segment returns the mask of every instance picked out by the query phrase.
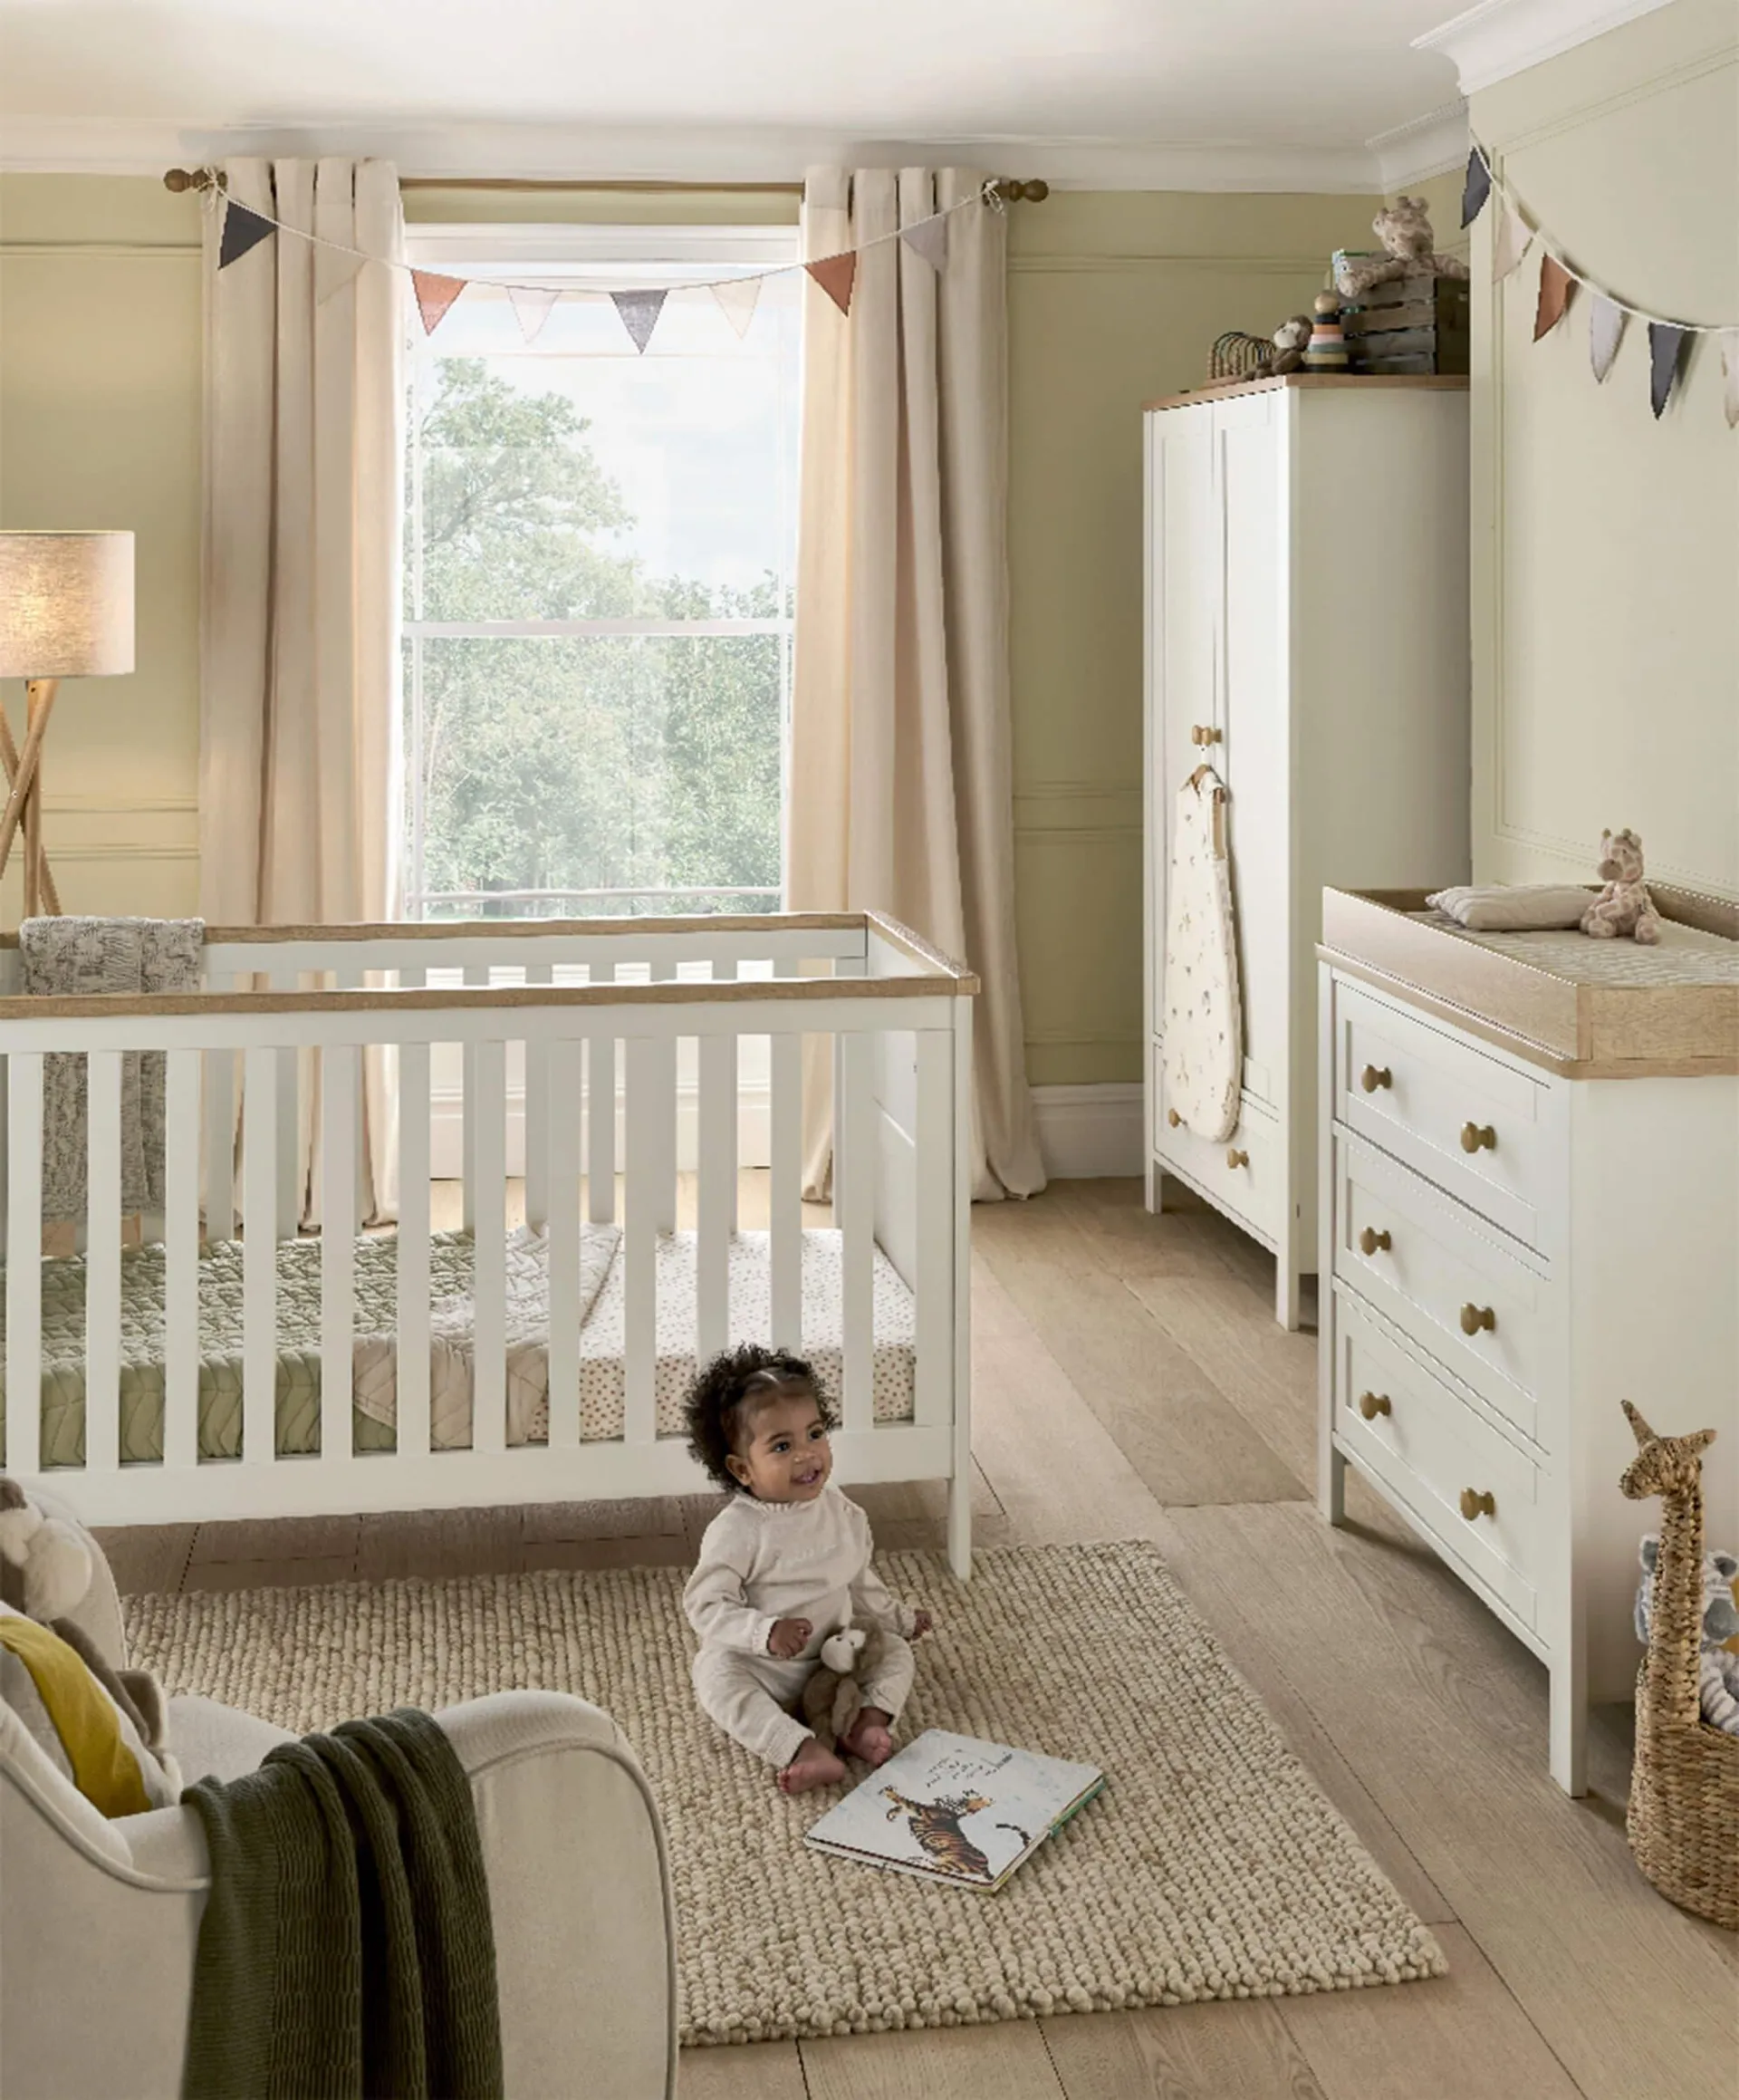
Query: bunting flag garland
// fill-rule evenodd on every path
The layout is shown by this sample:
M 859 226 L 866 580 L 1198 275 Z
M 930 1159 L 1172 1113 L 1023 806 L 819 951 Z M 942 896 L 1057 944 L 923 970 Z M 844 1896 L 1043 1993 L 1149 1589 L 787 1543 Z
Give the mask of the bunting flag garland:
M 710 287 L 716 302 L 739 338 L 745 336 L 758 305 L 762 282 L 759 275 L 717 282 Z
M 1625 310 L 1603 294 L 1596 293 L 1592 298 L 1590 323 L 1590 348 L 1592 371 L 1597 381 L 1604 381 L 1613 363 L 1628 319 Z
M 414 293 L 426 335 L 430 335 L 466 287 L 467 280 L 449 275 L 413 269 L 411 275 Z
M 918 223 L 902 231 L 902 240 L 939 273 L 946 262 L 947 250 L 947 218 L 939 216 Z
M 1461 208 L 1461 225 L 1464 229 L 1470 226 L 1483 208 L 1491 189 L 1491 173 L 1484 154 L 1475 145 L 1469 153 L 1465 180 Z
M 1648 327 L 1650 366 L 1650 400 L 1654 416 L 1658 420 L 1663 414 L 1678 377 L 1685 342 L 1689 331 L 1668 322 L 1650 321 Z
M 1532 240 L 1532 231 L 1516 210 L 1507 206 L 1494 243 L 1492 270 L 1494 283 L 1501 282 L 1518 267 Z
M 534 343 L 560 295 L 556 290 L 543 287 L 508 286 L 508 296 L 524 342 L 528 347 Z
M 1590 292 L 1589 346 L 1590 365 L 1596 382 L 1604 382 L 1612 367 L 1630 315 L 1647 323 L 1649 346 L 1650 404 L 1655 419 L 1660 420 L 1681 379 L 1691 337 L 1718 334 L 1723 344 L 1724 409 L 1728 427 L 1739 429 L 1739 328 L 1721 323 L 1683 323 L 1651 314 L 1618 298 L 1565 259 L 1555 242 L 1531 223 L 1494 169 L 1488 151 L 1475 140 L 1470 151 L 1464 182 L 1462 223 L 1465 227 L 1479 216 L 1493 193 L 1498 195 L 1504 216 L 1493 241 L 1492 273 L 1494 284 L 1513 274 L 1537 236 L 1542 250 L 1533 338 L 1537 342 L 1561 323 L 1579 284 Z
M 275 230 L 274 221 L 234 201 L 226 203 L 217 267 L 220 271 L 243 257 Z
M 1540 275 L 1539 296 L 1532 338 L 1537 342 L 1552 330 L 1563 317 L 1573 293 L 1575 281 L 1555 256 L 1548 252 L 1542 254 Z
M 644 354 L 658 319 L 668 295 L 664 289 L 610 292 L 610 295 L 635 346 L 637 354 Z
M 804 265 L 808 274 L 829 295 L 843 315 L 849 315 L 857 265 L 857 251 L 845 252 L 811 261 Z

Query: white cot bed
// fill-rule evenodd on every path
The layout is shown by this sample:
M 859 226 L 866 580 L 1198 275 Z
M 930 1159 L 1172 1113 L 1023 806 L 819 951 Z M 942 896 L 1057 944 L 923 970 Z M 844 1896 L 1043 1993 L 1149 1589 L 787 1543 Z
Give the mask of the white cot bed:
M 695 1366 L 731 1342 L 764 1341 L 807 1355 L 841 1409 L 835 1462 L 841 1481 L 947 1480 L 949 1558 L 963 1576 L 970 1564 L 968 1249 L 972 976 L 888 920 L 861 914 L 208 930 L 200 993 L 120 997 L 19 997 L 16 945 L 0 947 L 5 1465 L 103 1525 L 672 1495 L 706 1484 L 685 1448 L 679 1402 Z M 89 1174 L 76 1252 L 43 1252 L 44 1057 L 85 1059 Z M 164 1209 L 125 1247 L 121 1214 L 124 1060 L 163 1054 Z M 805 1228 L 802 1193 L 804 1038 L 831 1039 L 834 1150 L 833 1226 Z M 362 1230 L 365 1053 L 375 1087 L 375 1169 L 397 1170 L 397 1224 Z M 765 1228 L 738 1229 L 739 1164 L 768 1166 Z M 463 1228 L 433 1228 L 431 1174 L 462 1180 Z M 694 1174 L 694 1226 L 677 1229 L 678 1169 Z M 508 1221 L 508 1180 L 524 1171 L 524 1220 Z M 305 1191 L 322 1226 L 303 1228 Z

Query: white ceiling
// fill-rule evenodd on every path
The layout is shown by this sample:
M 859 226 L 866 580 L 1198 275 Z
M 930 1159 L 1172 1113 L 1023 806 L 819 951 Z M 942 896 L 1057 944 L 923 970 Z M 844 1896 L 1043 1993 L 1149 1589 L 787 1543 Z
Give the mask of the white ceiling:
M 787 176 L 813 158 L 953 146 L 1012 172 L 1113 184 L 1244 168 L 1253 188 L 1286 176 L 1353 188 L 1369 180 L 1368 140 L 1443 109 L 1457 93 L 1452 60 L 1410 44 L 1451 11 L 1445 0 L 0 0 L 0 163 L 111 166 L 245 143 L 392 152 L 407 171 Z

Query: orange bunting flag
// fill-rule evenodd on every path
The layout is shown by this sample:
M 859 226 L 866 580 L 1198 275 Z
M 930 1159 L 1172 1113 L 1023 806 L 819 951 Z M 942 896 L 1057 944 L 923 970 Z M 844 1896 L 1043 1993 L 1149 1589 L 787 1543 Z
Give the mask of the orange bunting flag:
M 1537 342 L 1554 328 L 1562 318 L 1572 296 L 1576 281 L 1555 256 L 1547 252 L 1542 257 L 1538 302 L 1532 338 Z
M 856 271 L 857 256 L 855 250 L 817 259 L 805 265 L 808 274 L 831 297 L 842 314 L 849 316 Z
M 426 334 L 430 336 L 466 287 L 467 280 L 414 269 L 411 273 L 416 299 Z

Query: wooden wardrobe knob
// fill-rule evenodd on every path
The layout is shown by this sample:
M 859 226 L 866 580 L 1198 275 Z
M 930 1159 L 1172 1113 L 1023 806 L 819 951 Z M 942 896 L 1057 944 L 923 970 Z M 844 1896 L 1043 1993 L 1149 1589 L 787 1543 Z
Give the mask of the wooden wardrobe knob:
M 1379 1068 L 1369 1064 L 1363 1068 L 1360 1077 L 1361 1089 L 1369 1094 L 1381 1088 L 1385 1089 L 1392 1087 L 1392 1073 L 1388 1067 Z
M 1464 1304 L 1460 1310 L 1460 1323 L 1463 1332 L 1470 1337 L 1482 1330 L 1495 1331 L 1495 1311 L 1491 1307 L 1479 1307 L 1470 1303 Z
M 1471 1522 L 1482 1516 L 1494 1517 L 1495 1510 L 1494 1496 L 1489 1491 L 1478 1492 L 1469 1488 L 1462 1490 L 1459 1498 L 1460 1512 L 1465 1520 Z
M 1234 1169 L 1247 1168 L 1249 1161 L 1249 1155 L 1247 1151 L 1228 1148 L 1225 1157 L 1228 1168 Z
M 1366 1392 L 1360 1395 L 1357 1404 L 1359 1411 L 1364 1420 L 1369 1422 L 1379 1416 L 1388 1416 L 1391 1412 L 1391 1403 L 1388 1395 Z
M 1180 1113 L 1174 1108 L 1168 1108 L 1167 1113 L 1167 1124 L 1174 1129 L 1180 1127 L 1182 1121 Z
M 1208 747 L 1221 741 L 1222 732 L 1216 726 L 1197 724 L 1191 727 L 1191 742 L 1197 747 Z
M 1387 1228 L 1379 1230 L 1366 1226 L 1359 1235 L 1359 1245 L 1362 1253 L 1369 1257 L 1379 1250 L 1388 1251 L 1391 1245 L 1391 1236 Z
M 1469 1121 L 1461 1128 L 1460 1138 L 1462 1149 L 1470 1155 L 1483 1149 L 1495 1150 L 1497 1142 L 1494 1129 L 1492 1125 L 1479 1126 Z

